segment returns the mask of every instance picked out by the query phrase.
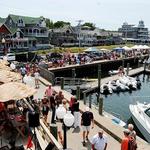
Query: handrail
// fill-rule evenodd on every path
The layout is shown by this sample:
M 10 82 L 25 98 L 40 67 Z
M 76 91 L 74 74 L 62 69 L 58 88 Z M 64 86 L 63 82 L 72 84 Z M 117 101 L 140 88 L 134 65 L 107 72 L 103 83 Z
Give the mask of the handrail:
M 48 139 L 45 138 L 47 141 L 48 144 L 50 141 L 55 145 L 57 149 L 62 149 L 63 146 L 60 144 L 50 132 L 43 122 L 42 118 L 41 120 L 40 118 L 40 125 L 42 126 L 40 126 L 43 130 L 46 135 L 48 136 Z M 27 100 L 25 98 L 24 101 L 26 103 L 30 110 L 34 111 L 34 110 Z M 42 138 L 43 139 L 42 142 L 44 142 L 45 141 L 41 135 L 38 140 Z M 39 132 L 40 128 L 36 128 L 36 132 L 38 130 Z M 39 141 L 40 145 L 42 144 L 40 142 L 42 141 Z

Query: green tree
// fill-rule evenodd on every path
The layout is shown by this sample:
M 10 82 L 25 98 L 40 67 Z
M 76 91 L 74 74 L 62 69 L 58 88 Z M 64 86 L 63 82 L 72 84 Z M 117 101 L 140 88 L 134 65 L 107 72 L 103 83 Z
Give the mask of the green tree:
M 65 25 L 70 25 L 70 22 L 58 21 L 54 23 L 54 28 L 59 28 L 64 26 Z
M 46 26 L 51 29 L 54 27 L 54 24 L 52 20 L 48 19 L 46 19 Z
M 95 24 L 89 22 L 85 22 L 82 26 L 87 26 L 91 28 L 91 30 L 94 30 L 96 28 L 95 25 Z

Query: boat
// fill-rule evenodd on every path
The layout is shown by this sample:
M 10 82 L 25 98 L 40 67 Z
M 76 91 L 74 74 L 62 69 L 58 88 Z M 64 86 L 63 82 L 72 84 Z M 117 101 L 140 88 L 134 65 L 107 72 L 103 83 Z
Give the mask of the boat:
M 131 82 L 127 76 L 122 76 L 124 77 L 120 77 L 119 80 L 121 83 L 127 86 L 131 89 L 137 89 L 137 87 L 136 82 L 132 81 Z
M 113 93 L 112 89 L 107 85 L 109 84 L 102 84 L 100 90 L 102 94 L 112 94 Z
M 143 103 L 145 104 L 138 102 L 135 103 L 137 104 L 130 104 L 129 107 L 130 111 L 132 115 L 133 120 L 137 127 L 143 135 L 148 142 L 150 143 L 150 102 L 149 104 Z
M 121 116 L 113 112 L 111 112 L 111 114 L 107 112 L 103 111 L 105 112 L 103 113 L 105 117 L 110 118 L 111 119 L 113 124 L 118 125 L 122 127 L 125 127 L 126 125 L 126 123 L 119 117 Z
M 120 80 L 116 80 L 116 85 L 120 87 L 121 91 L 125 91 L 129 90 L 129 87 L 121 83 Z
M 111 70 L 107 72 L 109 73 L 107 74 L 111 75 L 115 75 L 119 73 L 119 70 Z M 127 68 L 124 68 L 125 73 L 127 70 Z M 129 68 L 129 70 L 132 70 L 132 68 Z
M 114 92 L 120 92 L 121 90 L 120 85 L 119 87 L 116 83 L 116 81 L 112 80 L 114 81 L 110 81 L 109 80 L 108 85 L 113 91 Z

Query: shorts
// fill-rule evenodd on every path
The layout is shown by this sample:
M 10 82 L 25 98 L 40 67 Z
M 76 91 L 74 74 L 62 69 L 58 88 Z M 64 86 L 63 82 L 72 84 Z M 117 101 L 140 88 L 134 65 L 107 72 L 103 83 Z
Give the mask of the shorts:
M 85 131 L 90 131 L 90 126 L 82 126 L 82 130 Z

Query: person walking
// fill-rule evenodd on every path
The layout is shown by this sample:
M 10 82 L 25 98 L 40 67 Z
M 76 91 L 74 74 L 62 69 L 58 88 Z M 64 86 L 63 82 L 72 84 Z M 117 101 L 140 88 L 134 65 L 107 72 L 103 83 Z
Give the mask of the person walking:
M 34 74 L 35 82 L 35 88 L 39 88 L 39 75 L 40 77 L 38 70 L 36 70 Z
M 129 142 L 129 136 L 130 132 L 129 129 L 125 129 L 124 132 L 124 138 L 122 139 L 121 146 L 121 150 L 130 150 L 128 149 L 129 147 L 128 148 Z
M 79 107 L 79 103 L 75 97 L 74 101 L 75 100 L 72 106 L 73 114 L 75 119 L 74 122 L 74 128 L 77 129 L 75 128 L 80 127 L 80 114 Z
M 134 138 L 136 141 L 136 132 L 135 132 L 133 124 L 128 124 L 128 128 L 130 131 L 130 135 L 129 136 Z
M 92 111 L 91 113 L 89 107 L 86 107 L 85 112 L 84 111 L 81 117 L 81 122 L 83 133 L 83 145 L 84 147 L 86 143 L 85 140 L 86 137 L 86 140 L 88 140 L 88 136 L 90 131 L 91 124 L 92 122 L 92 130 L 94 127 L 94 119 Z
M 107 136 L 102 132 L 104 132 L 101 128 L 98 133 L 95 135 L 93 137 L 91 141 L 92 146 L 92 150 L 106 150 L 107 148 Z
M 51 103 L 50 99 L 54 91 L 51 84 L 48 84 L 50 85 L 46 88 L 45 93 L 46 96 L 49 101 L 50 105 L 50 109 L 51 107 Z

